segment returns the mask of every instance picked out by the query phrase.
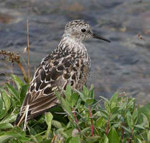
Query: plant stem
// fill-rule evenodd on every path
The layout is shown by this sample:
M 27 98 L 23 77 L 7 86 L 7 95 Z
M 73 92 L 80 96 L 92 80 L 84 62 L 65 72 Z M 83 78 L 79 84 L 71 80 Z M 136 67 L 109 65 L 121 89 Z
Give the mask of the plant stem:
M 78 121 L 75 110 L 73 109 L 72 108 L 73 115 L 75 119 L 76 124 L 78 124 Z
M 25 82 L 29 82 L 24 68 L 20 62 L 17 62 L 18 66 L 23 74 Z
M 54 142 L 57 136 L 55 135 L 54 135 L 51 141 L 51 143 L 55 143 Z
M 79 125 L 78 127 L 78 122 L 79 122 L 77 118 L 76 112 L 75 112 L 74 108 L 72 108 L 72 112 L 75 119 L 75 121 L 77 128 L 79 132 L 81 131 Z
M 28 59 L 28 81 L 30 81 L 30 52 L 29 39 L 29 23 L 27 18 L 27 45 Z
M 94 130 L 93 119 L 91 109 L 90 105 L 88 106 L 89 112 L 91 123 L 91 136 L 95 135 L 94 134 Z
M 133 134 L 133 127 L 131 130 L 131 133 L 128 143 L 131 143 Z
M 124 128 L 122 128 L 121 135 L 121 142 L 123 143 L 124 135 Z M 122 127 L 124 124 L 125 123 L 122 123 Z
M 108 117 L 106 130 L 106 135 L 108 135 L 109 131 L 109 117 Z

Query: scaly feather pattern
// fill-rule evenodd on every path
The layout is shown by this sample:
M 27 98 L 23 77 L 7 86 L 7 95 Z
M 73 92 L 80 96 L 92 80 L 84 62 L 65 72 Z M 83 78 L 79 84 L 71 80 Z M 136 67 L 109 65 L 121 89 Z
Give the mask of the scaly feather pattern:
M 54 93 L 54 91 L 61 90 L 65 90 L 65 89 L 68 83 L 69 84 L 74 88 L 80 90 L 84 84 L 85 84 L 89 68 L 89 59 L 86 50 L 81 51 L 82 49 L 78 46 L 83 46 L 83 45 L 72 43 L 72 45 L 71 45 L 71 41 L 67 38 L 63 38 L 58 47 L 56 50 L 43 59 L 40 65 L 37 69 L 34 75 L 33 79 L 30 84 L 30 86 L 19 114 L 17 119 L 16 125 L 20 120 L 22 116 L 25 111 L 26 106 L 29 105 L 28 118 L 29 119 L 33 118 L 45 111 L 56 105 L 58 101 Z M 70 45 L 72 46 L 72 49 L 68 48 L 69 46 Z M 23 117 L 20 123 L 25 119 Z
M 20 111 L 16 120 L 16 125 L 19 125 L 25 118 L 28 120 L 35 117 L 40 114 L 46 111 L 57 104 L 58 104 L 58 101 L 55 95 L 55 91 L 59 91 L 67 89 L 66 88 L 67 84 L 70 84 L 72 88 L 79 90 L 82 88 L 86 81 L 90 66 L 90 62 L 86 47 L 84 45 L 82 42 L 85 40 L 93 37 L 94 38 L 101 39 L 105 41 L 110 42 L 110 41 L 104 38 L 93 33 L 91 26 L 84 21 L 82 20 L 74 20 L 66 24 L 64 33 L 62 38 L 58 46 L 53 52 L 43 59 L 41 63 L 34 74 L 33 80 L 31 81 L 30 86 L 27 93 Z M 27 122 L 25 120 L 25 128 Z

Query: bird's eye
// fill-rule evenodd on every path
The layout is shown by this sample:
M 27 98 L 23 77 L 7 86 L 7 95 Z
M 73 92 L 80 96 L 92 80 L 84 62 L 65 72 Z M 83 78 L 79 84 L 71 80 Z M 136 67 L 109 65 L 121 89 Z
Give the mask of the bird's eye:
M 81 29 L 82 32 L 86 32 L 86 29 Z

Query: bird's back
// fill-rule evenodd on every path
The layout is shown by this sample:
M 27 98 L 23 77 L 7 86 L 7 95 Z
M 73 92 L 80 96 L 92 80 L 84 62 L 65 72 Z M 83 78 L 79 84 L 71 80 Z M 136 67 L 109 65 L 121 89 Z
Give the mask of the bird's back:
M 16 124 L 21 123 L 24 119 L 23 115 L 28 104 L 29 108 L 28 117 L 28 119 L 31 119 L 45 111 L 54 106 L 58 103 L 58 101 L 54 93 L 55 91 L 60 90 L 65 90 L 65 89 L 68 83 L 69 84 L 74 88 L 80 90 L 84 84 L 85 84 L 89 69 L 89 64 L 88 57 L 87 53 L 84 53 L 80 51 L 68 50 L 66 47 L 70 45 L 61 45 L 60 43 L 59 48 L 58 48 L 53 52 L 49 55 L 43 59 L 40 65 L 37 69 L 31 82 L 27 93 L 23 104 L 21 108 L 20 112 L 16 121 Z

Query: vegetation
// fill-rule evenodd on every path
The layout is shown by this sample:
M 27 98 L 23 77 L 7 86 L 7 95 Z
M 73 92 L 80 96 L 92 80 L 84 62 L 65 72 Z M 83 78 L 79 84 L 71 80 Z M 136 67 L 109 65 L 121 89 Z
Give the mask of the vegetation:
M 112 96 L 110 100 L 100 96 L 98 101 L 94 97 L 93 86 L 89 89 L 83 86 L 83 91 L 74 91 L 68 84 L 66 91 L 62 91 L 65 97 L 61 97 L 62 93 L 56 92 L 56 96 L 60 102 L 60 104 L 52 108 L 46 113 L 40 116 L 35 119 L 29 121 L 27 127 L 26 131 L 23 131 L 23 124 L 19 127 L 14 126 L 14 122 L 21 106 L 25 96 L 28 88 L 28 84 L 31 80 L 30 67 L 30 54 L 29 39 L 29 35 L 28 20 L 27 22 L 27 58 L 28 56 L 27 65 L 27 73 L 25 70 L 18 54 L 12 52 L 1 50 L 0 55 L 2 55 L 10 61 L 16 63 L 23 75 L 24 81 L 15 75 L 11 74 L 11 82 L 7 83 L 2 87 L 0 87 L 0 143 L 146 143 L 150 142 L 150 103 L 142 107 L 138 107 L 135 102 L 135 99 L 127 96 L 123 93 L 122 94 L 116 93 Z
M 20 108 L 27 90 L 28 86 L 15 75 L 11 75 L 12 79 L 12 82 L 6 84 L 0 88 L 0 142 L 3 143 L 127 143 L 145 143 L 150 142 L 150 104 L 148 104 L 143 107 L 138 107 L 135 103 L 135 98 L 127 97 L 124 93 L 122 94 L 115 93 L 109 100 L 101 96 L 98 101 L 94 97 L 93 86 L 89 91 L 85 86 L 82 92 L 77 91 L 73 91 L 69 85 L 64 93 L 65 97 L 64 99 L 59 92 L 55 92 L 61 104 L 53 108 L 48 112 L 40 116 L 35 119 L 29 121 L 26 132 L 22 130 L 23 124 L 19 127 L 13 126 L 13 123 L 15 120 Z

